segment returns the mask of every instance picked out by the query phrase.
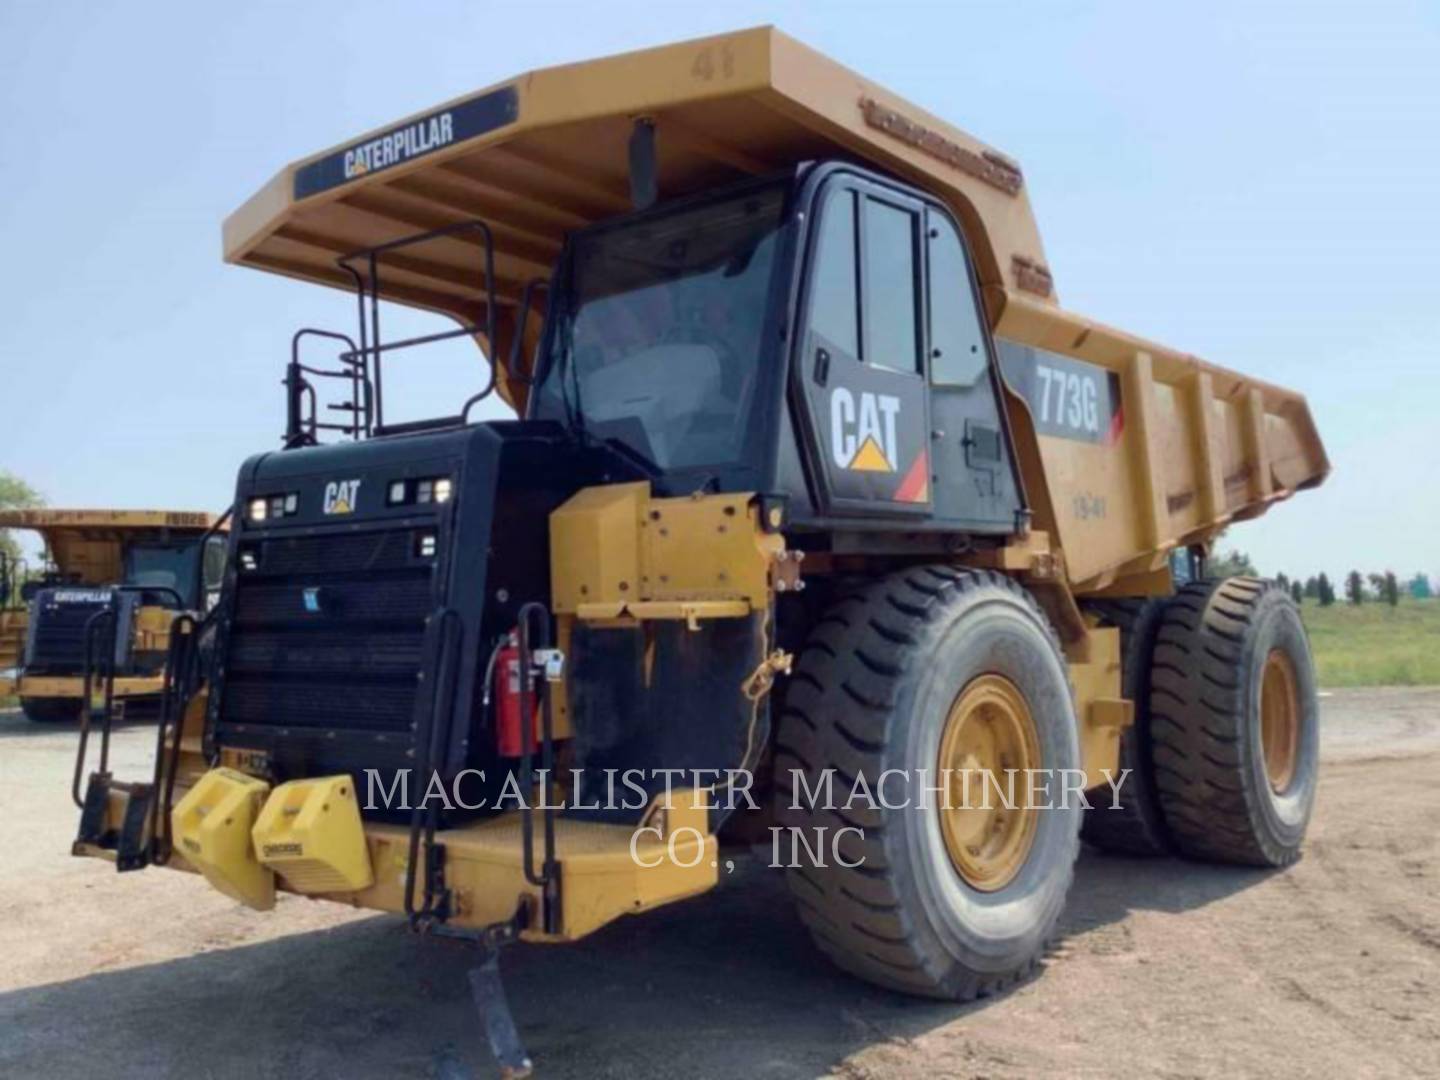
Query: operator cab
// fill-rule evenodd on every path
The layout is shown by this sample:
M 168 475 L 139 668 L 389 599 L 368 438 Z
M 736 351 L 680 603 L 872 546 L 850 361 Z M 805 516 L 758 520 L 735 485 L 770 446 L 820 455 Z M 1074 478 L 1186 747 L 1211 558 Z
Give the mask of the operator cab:
M 528 415 L 558 422 L 580 440 L 600 443 L 644 464 L 658 491 L 677 495 L 699 490 L 774 492 L 790 501 L 789 524 L 800 530 L 848 521 L 884 529 L 903 517 L 906 528 L 1009 534 L 1023 508 L 999 397 L 1000 387 L 967 248 L 949 212 L 918 192 L 856 167 L 831 163 L 667 205 L 591 227 L 573 235 L 560 262 Z

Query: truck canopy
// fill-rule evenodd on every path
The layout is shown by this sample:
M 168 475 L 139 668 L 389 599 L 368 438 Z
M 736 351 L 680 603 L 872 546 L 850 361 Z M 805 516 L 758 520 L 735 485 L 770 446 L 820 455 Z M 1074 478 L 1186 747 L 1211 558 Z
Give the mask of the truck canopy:
M 159 542 L 198 537 L 216 525 L 217 517 L 209 513 L 189 511 L 64 509 L 0 509 L 0 529 L 21 529 L 39 532 L 58 572 L 80 584 L 102 586 L 119 580 L 123 545 L 149 541 Z
M 567 231 L 632 210 L 628 146 L 637 119 L 653 123 L 659 194 L 668 199 L 822 158 L 860 158 L 926 189 L 954 206 L 970 233 L 984 284 L 1022 288 L 1053 301 L 1049 272 L 1019 166 L 1009 158 L 770 27 L 764 27 L 525 74 L 356 138 L 286 167 L 224 223 L 224 253 L 228 261 L 346 288 L 356 284 L 335 257 L 417 232 L 481 218 L 494 233 L 498 321 L 504 334 L 525 282 L 548 277 Z M 385 260 L 385 296 L 480 323 L 485 299 L 478 235 L 468 234 L 426 245 L 422 254 L 398 254 Z

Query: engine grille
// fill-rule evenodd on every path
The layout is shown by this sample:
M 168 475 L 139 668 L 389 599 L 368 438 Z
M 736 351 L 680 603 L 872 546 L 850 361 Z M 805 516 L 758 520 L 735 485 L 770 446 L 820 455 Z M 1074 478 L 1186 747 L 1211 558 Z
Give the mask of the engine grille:
M 432 561 L 415 557 L 415 530 L 409 529 L 262 539 L 256 543 L 257 569 L 239 571 L 225 646 L 227 659 L 219 715 L 221 737 L 257 732 L 293 734 L 298 744 L 317 745 L 342 739 L 345 732 L 372 734 L 408 733 L 412 730 L 426 619 L 433 606 Z M 306 591 L 316 598 L 317 611 L 306 606 Z
M 32 643 L 27 658 L 27 667 L 34 673 L 79 674 L 84 666 L 86 625 L 90 618 L 108 605 L 100 602 L 52 603 L 42 601 L 37 607 L 30 631 Z

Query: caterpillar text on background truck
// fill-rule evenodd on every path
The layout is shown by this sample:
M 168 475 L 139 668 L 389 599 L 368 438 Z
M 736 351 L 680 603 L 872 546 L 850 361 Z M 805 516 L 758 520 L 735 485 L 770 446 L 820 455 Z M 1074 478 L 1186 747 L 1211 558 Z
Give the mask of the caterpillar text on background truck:
M 768 840 L 772 827 L 840 840 L 784 872 L 818 947 L 848 972 L 907 993 L 960 1000 L 997 991 L 1032 969 L 1056 926 L 1083 832 L 1100 847 L 1276 867 L 1296 858 L 1315 792 L 1317 720 L 1314 674 L 1303 630 L 1288 596 L 1261 579 L 1205 580 L 1202 562 L 1217 532 L 1323 480 L 1329 467 L 1303 397 L 1080 317 L 1061 306 L 1018 163 L 780 33 L 764 28 L 530 73 L 354 139 L 286 168 L 224 223 L 228 261 L 357 293 L 358 327 L 301 331 L 292 347 L 285 449 L 253 456 L 239 471 L 226 577 L 209 658 L 175 684 L 153 782 L 128 795 L 96 776 L 82 853 L 111 856 L 125 816 L 150 823 L 129 858 L 199 871 L 219 890 L 265 910 L 279 889 L 407 915 L 417 927 L 484 940 L 575 941 L 615 919 L 708 890 L 722 877 L 718 845 Z M 797 797 L 832 779 L 838 790 L 951 770 L 1051 770 L 1098 797 L 1090 811 L 937 799 L 837 806 Z M 387 338 L 381 299 L 449 315 L 483 350 L 451 416 L 392 417 L 387 392 L 437 336 Z M 496 1054 L 511 1071 L 529 1068 L 504 1009 L 493 952 L 473 977 Z M 521 419 L 478 423 L 471 408 L 493 388 Z M 637 773 L 639 794 L 616 811 L 606 785 Z M 409 785 L 410 812 L 370 798 Z M 1116 810 L 1105 782 L 1128 768 Z M 433 779 L 453 798 L 418 801 Z

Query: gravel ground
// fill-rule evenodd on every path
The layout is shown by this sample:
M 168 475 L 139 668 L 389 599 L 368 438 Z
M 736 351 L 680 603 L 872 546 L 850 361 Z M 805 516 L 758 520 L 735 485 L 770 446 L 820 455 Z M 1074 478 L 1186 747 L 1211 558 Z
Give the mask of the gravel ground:
M 1323 700 L 1322 782 L 1305 858 L 1289 871 L 1271 872 L 1083 855 L 1059 946 L 1039 976 L 997 1000 L 970 1007 L 911 1001 L 871 989 L 831 970 L 812 950 L 776 874 L 746 864 L 713 894 L 615 925 L 575 947 L 509 949 L 503 961 L 513 1009 L 543 1077 L 948 1077 L 1292 1075 L 1434 1076 L 1440 1061 L 1440 802 L 1432 776 L 1440 761 L 1440 689 L 1337 691 Z M 188 875 L 151 871 L 120 876 L 100 862 L 66 857 L 77 819 L 67 796 L 75 733 L 0 713 L 0 817 L 11 825 L 0 866 L 0 1077 L 424 1077 L 447 1058 L 494 1076 L 469 1000 L 464 973 L 475 959 L 469 946 L 407 935 L 399 920 L 285 896 L 271 915 L 252 914 Z M 153 730 L 134 727 L 116 738 L 116 773 L 143 775 Z

